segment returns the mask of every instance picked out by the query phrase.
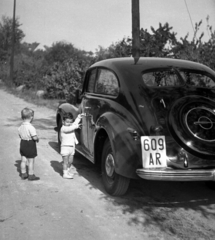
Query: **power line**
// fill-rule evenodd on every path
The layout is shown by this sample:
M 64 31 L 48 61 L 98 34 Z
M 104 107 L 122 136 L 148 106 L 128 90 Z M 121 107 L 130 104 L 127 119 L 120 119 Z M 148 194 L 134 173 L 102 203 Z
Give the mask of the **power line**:
M 190 21 L 194 32 L 195 34 L 195 31 L 192 20 L 189 10 L 187 5 L 186 0 L 184 0 L 187 10 L 187 11 L 189 15 Z

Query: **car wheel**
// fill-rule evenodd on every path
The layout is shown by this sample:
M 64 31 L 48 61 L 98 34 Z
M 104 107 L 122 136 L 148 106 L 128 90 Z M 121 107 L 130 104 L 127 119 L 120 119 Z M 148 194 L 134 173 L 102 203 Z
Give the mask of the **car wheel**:
M 106 140 L 106 141 L 103 148 L 102 157 L 102 176 L 103 182 L 105 189 L 109 194 L 117 196 L 118 195 L 119 196 L 125 194 L 129 186 L 130 179 L 122 176 L 116 173 L 115 170 L 115 157 L 111 147 L 110 141 L 108 140 Z
M 215 157 L 215 151 L 214 147 L 215 141 L 215 127 L 214 123 L 215 121 L 214 106 L 214 102 L 208 98 L 197 96 L 193 96 L 191 97 L 184 97 L 176 101 L 173 105 L 170 112 L 168 122 L 170 131 L 172 135 L 179 144 L 188 152 L 196 157 L 209 160 L 213 160 Z

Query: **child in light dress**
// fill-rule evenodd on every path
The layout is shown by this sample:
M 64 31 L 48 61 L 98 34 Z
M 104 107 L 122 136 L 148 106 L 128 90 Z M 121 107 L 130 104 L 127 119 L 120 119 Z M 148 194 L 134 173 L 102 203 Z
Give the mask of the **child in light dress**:
M 62 157 L 63 161 L 63 178 L 68 179 L 72 179 L 74 175 L 71 171 L 73 161 L 75 152 L 75 146 L 78 142 L 78 141 L 75 135 L 75 130 L 80 128 L 81 126 L 80 122 L 82 118 L 82 114 L 79 114 L 75 120 L 75 121 L 72 113 L 65 113 L 63 116 L 62 126 L 60 131 L 61 149 L 60 153 Z

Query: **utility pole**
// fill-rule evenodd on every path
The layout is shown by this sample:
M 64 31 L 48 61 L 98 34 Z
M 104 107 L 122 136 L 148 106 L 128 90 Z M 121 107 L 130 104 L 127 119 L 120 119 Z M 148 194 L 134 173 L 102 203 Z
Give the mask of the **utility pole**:
M 131 0 L 132 4 L 132 56 L 134 59 L 134 60 L 135 65 L 138 61 L 140 56 L 140 17 L 139 4 L 139 0 Z
M 11 51 L 10 66 L 10 79 L 12 83 L 13 81 L 14 65 L 14 50 L 15 46 L 14 48 L 15 42 L 15 20 L 16 4 L 16 0 L 14 0 L 13 14 L 13 18 L 12 33 L 12 46 Z

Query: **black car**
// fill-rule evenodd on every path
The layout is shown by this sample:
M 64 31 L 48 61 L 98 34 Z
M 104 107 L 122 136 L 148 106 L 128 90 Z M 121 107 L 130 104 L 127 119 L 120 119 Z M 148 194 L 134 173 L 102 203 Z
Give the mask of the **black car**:
M 105 188 L 108 193 L 114 195 L 123 195 L 128 188 L 130 179 L 135 178 L 141 178 L 149 180 L 182 181 L 215 181 L 215 72 L 206 66 L 195 62 L 165 58 L 142 58 L 135 64 L 133 58 L 118 58 L 100 61 L 94 64 L 87 70 L 82 91 L 79 95 L 76 106 L 66 103 L 60 105 L 57 111 L 56 119 L 59 130 L 61 125 L 63 112 L 84 113 L 82 121 L 82 129 L 76 132 L 79 142 L 77 150 L 92 162 L 101 164 L 102 177 Z

